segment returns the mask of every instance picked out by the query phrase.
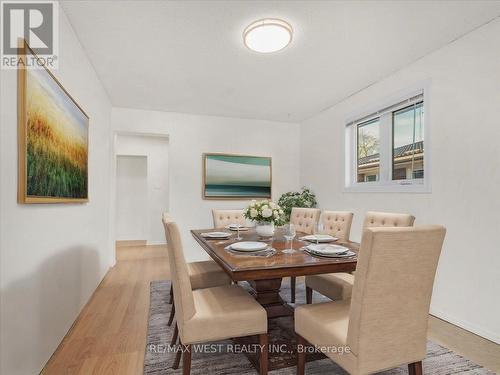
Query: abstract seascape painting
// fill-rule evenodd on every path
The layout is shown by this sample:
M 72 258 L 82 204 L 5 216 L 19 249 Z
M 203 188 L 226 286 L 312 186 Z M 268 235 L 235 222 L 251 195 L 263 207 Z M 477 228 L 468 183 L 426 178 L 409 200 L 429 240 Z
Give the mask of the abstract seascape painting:
M 264 157 L 240 155 L 222 154 L 203 154 L 203 197 L 206 199 L 252 199 L 271 198 L 272 174 L 272 165 L 270 157 Z
M 19 69 L 19 174 L 18 202 L 23 203 L 51 203 L 88 202 L 88 136 L 89 118 L 57 80 L 45 67 L 26 67 Z M 30 48 L 25 44 L 23 55 L 34 55 Z

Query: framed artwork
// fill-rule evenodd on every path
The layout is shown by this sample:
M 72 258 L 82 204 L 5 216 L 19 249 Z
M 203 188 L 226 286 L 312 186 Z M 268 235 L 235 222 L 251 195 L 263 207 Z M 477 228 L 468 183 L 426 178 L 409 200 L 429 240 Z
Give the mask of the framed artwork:
M 272 161 L 270 157 L 266 157 L 213 153 L 203 154 L 203 199 L 260 199 L 271 198 L 272 176 Z
M 20 58 L 25 61 L 27 56 L 40 63 L 39 67 L 19 67 L 18 72 L 18 98 L 19 102 L 18 143 L 18 203 L 63 203 L 88 202 L 88 141 L 89 119 L 87 115 L 49 70 L 45 68 L 28 45 L 24 42 Z

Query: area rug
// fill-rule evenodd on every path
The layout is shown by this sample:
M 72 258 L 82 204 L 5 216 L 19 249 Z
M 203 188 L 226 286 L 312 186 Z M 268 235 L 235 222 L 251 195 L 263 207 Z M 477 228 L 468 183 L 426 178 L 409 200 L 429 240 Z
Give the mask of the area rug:
M 153 281 L 150 286 L 150 307 L 147 340 L 144 364 L 144 375 L 182 374 L 182 364 L 177 371 L 172 369 L 176 349 L 169 346 L 174 327 L 167 326 L 171 306 L 168 302 L 169 298 L 170 281 Z M 191 374 L 196 375 L 216 374 L 225 375 L 233 374 L 244 375 L 257 373 L 250 360 L 252 354 L 248 352 L 248 346 L 238 346 L 231 340 L 195 347 L 192 354 L 192 361 Z M 476 374 L 493 375 L 494 373 L 433 342 L 429 341 L 427 345 L 427 357 L 423 362 L 424 375 L 433 375 L 464 374 L 472 375 Z M 326 374 L 346 375 L 347 373 L 332 361 L 320 355 L 312 358 L 308 355 L 308 362 L 306 366 L 307 375 Z M 291 327 L 291 318 L 279 318 L 270 320 L 270 336 L 286 338 Z M 290 367 L 269 371 L 270 375 L 287 375 L 296 374 L 296 368 L 293 360 L 285 356 L 285 360 L 290 361 Z M 305 302 L 305 292 L 303 284 L 297 284 L 296 300 L 299 305 Z M 383 372 L 384 375 L 407 374 L 407 365 L 402 367 Z M 290 292 L 289 285 L 285 282 L 281 293 L 284 300 L 289 301 Z M 313 302 L 320 302 L 327 299 L 315 293 Z

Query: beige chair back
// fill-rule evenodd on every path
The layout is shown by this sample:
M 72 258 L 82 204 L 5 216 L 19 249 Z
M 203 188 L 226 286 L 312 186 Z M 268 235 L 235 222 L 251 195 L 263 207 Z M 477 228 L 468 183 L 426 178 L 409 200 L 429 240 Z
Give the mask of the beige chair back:
M 163 223 L 165 229 L 165 233 L 168 245 L 170 270 L 174 296 L 175 310 L 178 327 L 182 338 L 184 322 L 190 319 L 196 313 L 191 283 L 183 251 L 180 233 L 177 225 L 167 214 L 167 217 L 164 216 Z
M 370 211 L 366 213 L 363 226 L 363 230 L 367 228 L 374 227 L 406 227 L 413 226 L 415 218 L 414 216 L 407 214 L 394 213 L 378 212 Z
M 162 215 L 162 222 L 164 223 L 169 220 L 171 219 L 171 217 L 169 213 L 165 212 L 163 212 Z
M 428 316 L 435 274 L 446 230 L 441 226 L 421 226 L 401 228 L 368 228 L 363 233 L 352 297 L 347 339 L 347 344 L 358 358 L 359 373 L 367 373 L 418 361 L 426 357 L 426 348 Z
M 353 212 L 339 211 L 323 211 L 321 215 L 321 221 L 324 226 L 325 233 L 329 234 L 342 240 L 348 241 L 350 237 L 350 233 L 353 216 Z
M 314 229 L 314 225 L 319 221 L 320 209 L 310 208 L 298 208 L 294 207 L 291 212 L 290 219 L 290 223 L 294 225 L 297 231 L 309 234 L 312 234 Z
M 212 212 L 214 228 L 223 228 L 231 224 L 235 224 L 246 225 L 246 221 L 243 215 L 243 210 L 218 210 L 214 209 Z

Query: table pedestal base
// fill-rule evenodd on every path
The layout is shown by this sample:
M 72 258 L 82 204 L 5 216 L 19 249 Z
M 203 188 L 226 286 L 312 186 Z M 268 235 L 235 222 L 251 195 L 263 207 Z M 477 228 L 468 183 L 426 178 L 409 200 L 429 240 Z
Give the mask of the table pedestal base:
M 293 315 L 294 311 L 292 307 L 287 304 L 281 297 L 279 293 L 281 286 L 282 278 L 275 278 L 277 279 L 258 280 L 248 281 L 252 289 L 251 293 L 255 298 L 266 310 L 269 318 L 273 318 Z

